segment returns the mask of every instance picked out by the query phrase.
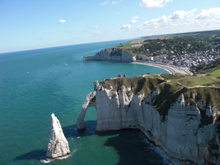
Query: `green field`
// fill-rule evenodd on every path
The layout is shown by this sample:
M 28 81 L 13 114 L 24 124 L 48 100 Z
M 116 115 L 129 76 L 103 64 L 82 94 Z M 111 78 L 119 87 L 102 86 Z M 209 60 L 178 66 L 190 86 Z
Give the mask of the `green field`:
M 208 77 L 202 77 L 200 78 L 190 78 L 190 80 L 195 82 L 199 85 L 200 85 L 216 82 Z
M 220 77 L 220 69 L 218 69 L 210 73 L 212 76 L 216 77 Z
M 120 45 L 112 46 L 115 48 L 129 48 L 132 46 L 130 45 L 135 45 L 140 44 L 138 43 L 132 43 L 133 39 L 132 41 L 127 41 L 129 42 L 121 43 Z M 142 44 L 147 43 L 145 42 L 140 42 L 141 45 Z

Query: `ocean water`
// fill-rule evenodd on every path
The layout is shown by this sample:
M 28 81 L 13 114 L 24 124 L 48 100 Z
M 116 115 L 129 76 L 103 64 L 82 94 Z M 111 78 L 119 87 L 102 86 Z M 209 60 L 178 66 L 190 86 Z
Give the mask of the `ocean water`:
M 34 50 L 0 54 L 0 142 L 0 165 L 27 165 L 31 164 L 35 165 L 44 164 L 39 161 L 45 158 L 48 140 L 48 130 L 50 126 L 50 117 L 51 113 L 55 113 L 59 120 L 63 128 L 64 133 L 69 143 L 71 152 L 71 156 L 66 159 L 50 162 L 50 164 L 63 165 L 144 165 L 151 165 L 167 164 L 165 160 L 156 152 L 153 146 L 141 132 L 137 130 L 127 130 L 99 133 L 95 133 L 96 119 L 96 113 L 95 108 L 89 108 L 85 118 L 87 129 L 83 131 L 77 131 L 75 123 L 78 115 L 84 102 L 86 95 L 93 90 L 93 82 L 96 80 L 100 81 L 106 78 L 115 77 L 119 74 L 126 74 L 130 77 L 146 73 L 154 73 L 167 72 L 162 69 L 148 66 L 125 63 L 115 63 L 95 61 L 90 61 L 84 62 L 82 59 L 84 55 L 93 55 L 100 50 L 120 43 L 125 41 L 111 41 L 105 42 L 75 45 Z

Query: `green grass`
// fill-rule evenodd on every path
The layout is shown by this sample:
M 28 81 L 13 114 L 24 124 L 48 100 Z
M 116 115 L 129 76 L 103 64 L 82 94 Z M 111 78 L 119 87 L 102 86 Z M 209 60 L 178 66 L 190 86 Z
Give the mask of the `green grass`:
M 116 48 L 121 48 L 130 47 L 132 45 L 131 42 L 132 41 L 127 41 L 129 42 L 121 43 L 120 45 L 112 46 Z
M 166 80 L 174 79 L 178 79 L 186 77 L 186 75 L 178 73 L 174 74 L 165 73 L 161 73 L 160 76 L 162 77 Z
M 191 80 L 187 78 L 182 78 L 178 80 L 178 82 L 185 86 L 190 87 L 197 85 L 198 85 L 196 82 Z
M 158 76 L 152 75 L 152 77 L 150 76 L 146 77 L 148 76 L 143 75 L 144 77 L 137 76 L 132 78 L 121 78 L 107 79 L 103 81 L 100 82 L 100 83 L 104 88 L 109 89 L 110 89 L 110 86 L 112 86 L 112 89 L 117 91 L 121 90 L 121 87 L 124 86 L 128 88 L 129 86 L 132 90 L 130 91 L 135 94 L 139 94 L 142 93 L 146 95 L 156 86 L 160 83 L 164 82 L 164 80 L 159 79 Z
M 212 76 L 216 77 L 220 77 L 220 69 L 218 69 L 210 73 L 211 75 Z
M 130 47 L 132 44 L 129 42 L 131 41 L 125 43 L 124 42 L 123 47 Z
M 138 43 L 130 43 L 133 41 L 129 41 L 124 43 L 123 43 L 119 45 L 113 46 L 115 48 L 129 48 L 132 46 L 130 45 L 135 45 L 140 44 Z M 142 44 L 147 43 L 145 42 L 140 42 L 141 45 Z
M 189 80 L 196 82 L 198 85 L 209 84 L 207 83 L 212 83 L 215 81 L 213 80 L 208 77 L 202 77 L 200 78 L 190 78 Z

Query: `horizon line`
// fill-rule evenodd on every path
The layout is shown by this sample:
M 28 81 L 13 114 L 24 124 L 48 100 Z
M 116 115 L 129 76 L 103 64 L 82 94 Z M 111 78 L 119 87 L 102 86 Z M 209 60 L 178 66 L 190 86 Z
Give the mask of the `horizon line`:
M 130 40 L 139 38 L 141 39 L 142 37 L 146 38 L 144 37 L 148 38 L 146 37 L 156 36 L 171 35 L 183 34 L 188 33 L 204 32 L 213 31 L 219 31 L 220 29 L 216 29 L 214 30 L 210 30 L 194 31 L 189 31 L 177 33 L 173 33 L 159 34 L 154 34 L 143 36 L 131 38 L 129 39 L 130 38 L 124 39 L 126 38 L 122 39 L 108 40 L 100 41 L 92 42 L 78 43 L 74 44 L 62 45 L 57 45 L 45 47 L 33 48 L 28 49 L 14 50 L 12 51 L 0 52 L 0 54 L 12 53 L 17 52 L 24 51 L 28 51 L 41 49 L 45 49 L 58 47 L 69 46 L 77 45 L 86 44 L 94 43 L 105 42 L 115 41 L 124 40 Z

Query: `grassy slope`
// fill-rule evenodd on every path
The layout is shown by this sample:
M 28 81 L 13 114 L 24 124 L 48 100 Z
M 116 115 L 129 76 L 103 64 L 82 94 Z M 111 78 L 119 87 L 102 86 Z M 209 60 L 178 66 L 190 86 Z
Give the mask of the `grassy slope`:
M 194 78 L 190 78 L 188 79 L 195 82 L 199 85 L 205 85 L 206 84 L 216 82 L 214 80 L 209 77 L 198 77 Z
M 213 40 L 215 37 L 215 39 L 219 38 L 216 36 L 220 34 L 220 31 L 218 30 L 214 30 L 212 31 L 204 31 L 200 32 L 184 33 L 168 35 L 155 36 L 153 37 L 139 39 L 133 40 L 123 43 L 122 43 L 119 45 L 113 46 L 113 48 L 119 48 L 124 50 L 131 54 L 131 55 L 146 56 L 152 55 L 152 52 L 147 53 L 146 51 L 141 51 L 143 50 L 139 49 L 141 47 L 133 47 L 132 49 L 131 45 L 136 45 L 140 43 L 141 44 L 145 44 L 149 42 L 152 42 L 152 40 L 157 40 L 157 39 L 161 40 L 166 39 L 171 39 L 171 40 L 177 37 L 179 38 L 184 37 L 193 37 L 202 40 L 206 40 L 208 39 Z
M 210 75 L 216 77 L 220 77 L 220 69 L 218 69 L 210 73 Z

